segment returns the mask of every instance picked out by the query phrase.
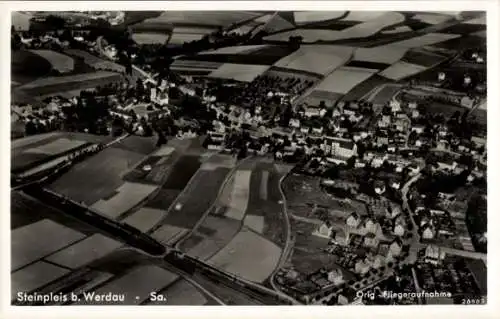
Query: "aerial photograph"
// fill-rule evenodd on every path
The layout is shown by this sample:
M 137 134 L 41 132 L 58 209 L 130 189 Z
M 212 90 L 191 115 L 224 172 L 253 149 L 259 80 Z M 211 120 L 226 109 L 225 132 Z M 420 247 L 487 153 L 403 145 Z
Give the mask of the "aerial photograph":
M 487 51 L 486 11 L 11 11 L 10 140 L 11 306 L 132 305 L 162 306 L 239 305 L 487 305 Z

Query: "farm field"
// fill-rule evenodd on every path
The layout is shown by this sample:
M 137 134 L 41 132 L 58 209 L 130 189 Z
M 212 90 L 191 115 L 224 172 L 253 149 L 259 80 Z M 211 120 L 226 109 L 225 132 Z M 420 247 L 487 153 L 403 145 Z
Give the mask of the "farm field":
M 104 198 L 99 200 L 90 207 L 111 218 L 118 219 L 120 215 L 124 214 L 139 204 L 143 201 L 158 188 L 157 186 L 135 183 L 126 182 L 116 189 L 112 197 Z
M 13 273 L 11 277 L 11 300 L 15 299 L 18 292 L 30 292 L 47 284 L 65 275 L 71 271 L 42 261 L 39 261 Z
M 44 161 L 58 154 L 62 154 L 76 148 L 82 147 L 87 144 L 92 143 L 105 143 L 111 140 L 111 137 L 107 136 L 99 136 L 81 133 L 53 132 L 18 139 L 13 141 L 11 145 L 11 170 L 15 171 L 35 165 L 40 161 Z
M 84 63 L 95 69 L 104 69 L 111 70 L 116 72 L 121 73 L 125 72 L 125 67 L 123 66 L 108 60 L 102 59 L 89 53 L 88 52 L 76 49 L 69 49 L 64 52 L 68 55 L 83 59 Z
M 269 241 L 257 234 L 247 229 L 242 229 L 231 241 L 230 243 L 209 260 L 210 264 L 248 280 L 261 283 L 269 277 L 276 267 L 281 254 L 281 249 L 273 243 Z
M 165 245 L 172 245 L 189 231 L 188 229 L 167 224 L 164 224 L 152 232 L 151 236 L 158 241 Z
M 349 68 L 345 67 L 340 67 L 333 72 L 324 79 L 315 89 L 325 91 L 342 94 L 346 94 L 357 85 L 361 83 L 371 77 L 376 71 L 368 69 Z
M 169 39 L 170 35 L 168 34 L 157 33 L 149 32 L 135 32 L 137 33 L 133 33 L 132 38 L 136 43 L 140 45 L 147 44 L 162 44 L 166 43 Z
M 374 95 L 371 99 L 372 103 L 376 104 L 377 105 L 382 105 L 388 103 L 393 96 L 400 90 L 400 87 L 396 86 L 386 85 L 388 86 L 385 86 L 375 94 Z
M 167 178 L 165 183 L 163 186 L 164 189 L 169 189 L 181 191 L 185 188 L 189 181 L 201 166 L 200 157 L 197 155 L 181 155 L 172 167 L 171 172 Z
M 184 228 L 192 228 L 210 207 L 216 198 L 220 187 L 229 171 L 227 168 L 219 168 L 215 170 L 200 170 L 194 175 L 193 180 L 184 192 L 174 201 L 175 205 L 180 205 L 179 209 L 172 208 L 162 223 Z
M 152 152 L 156 150 L 156 143 L 155 139 L 148 137 L 136 136 L 132 135 L 112 145 L 112 147 L 145 155 L 151 154 Z
M 170 284 L 178 276 L 159 267 L 150 265 L 145 265 L 136 267 L 121 277 L 103 285 L 94 292 L 97 294 L 107 293 L 120 294 L 124 294 L 125 298 L 124 305 L 137 305 L 148 300 L 150 292 L 159 292 L 164 287 Z M 99 305 L 110 304 L 106 302 L 87 302 L 82 299 L 81 301 L 75 304 L 86 305 Z
M 299 11 L 294 13 L 294 20 L 297 25 L 309 24 L 310 23 L 326 21 L 339 19 L 346 15 L 345 11 Z
M 405 62 L 422 66 L 427 67 L 431 67 L 435 65 L 444 61 L 446 57 L 427 51 L 413 49 L 406 52 L 406 53 L 402 60 Z
M 82 162 L 75 165 L 66 173 L 50 185 L 49 188 L 56 192 L 64 195 L 76 201 L 83 201 L 86 205 L 91 205 L 100 199 L 108 197 L 114 194 L 116 189 L 123 184 L 122 174 L 133 167 L 143 158 L 142 154 L 111 147 L 106 149 Z
M 319 106 L 321 102 L 325 102 L 326 107 L 327 106 L 333 106 L 345 95 L 338 93 L 330 92 L 322 90 L 317 90 L 315 89 L 304 98 L 304 102 L 308 105 L 315 106 Z
M 403 79 L 417 74 L 426 70 L 427 68 L 423 66 L 402 61 L 399 61 L 381 72 L 379 74 L 383 76 L 392 80 L 398 81 Z
M 81 267 L 101 258 L 124 245 L 124 244 L 108 237 L 99 234 L 95 234 L 57 252 L 45 258 L 48 261 L 66 267 L 74 269 Z
M 178 280 L 166 289 L 164 293 L 168 297 L 166 302 L 152 302 L 148 304 L 155 305 L 163 305 L 174 306 L 179 305 L 190 306 L 203 305 L 207 302 L 207 298 L 196 288 L 191 284 L 185 280 Z
M 356 61 L 372 62 L 386 64 L 392 64 L 400 60 L 405 54 L 407 50 L 406 48 L 390 45 L 384 45 L 380 46 L 371 48 L 358 48 L 354 51 L 354 55 L 353 60 Z
M 27 84 L 17 87 L 14 91 L 14 93 L 19 90 L 23 93 L 38 96 L 42 96 L 60 92 L 93 88 L 113 82 L 119 81 L 122 77 L 122 75 L 118 73 L 105 71 L 95 71 L 97 72 L 81 74 L 38 79 Z
M 17 51 L 11 51 L 11 78 L 12 80 L 21 84 L 27 83 L 35 80 L 38 78 L 48 75 L 51 70 L 52 70 L 52 66 L 49 61 L 38 55 L 26 50 L 19 50 Z
M 392 83 L 393 81 L 381 76 L 377 74 L 374 74 L 366 80 L 358 84 L 351 89 L 348 93 L 343 96 L 342 100 L 352 100 L 367 99 L 368 97 L 367 95 L 375 88 L 381 85 L 388 83 Z
M 251 65 L 237 64 L 225 63 L 220 67 L 216 70 L 209 74 L 209 77 L 214 78 L 230 79 L 238 81 L 247 82 L 251 82 L 257 77 L 263 74 L 269 67 L 268 65 Z
M 13 270 L 18 269 L 70 244 L 83 239 L 85 235 L 72 229 L 59 224 L 48 219 L 45 219 L 16 229 L 12 231 L 11 236 L 12 253 L 11 262 L 11 267 Z
M 349 47 L 322 45 L 304 45 L 297 51 L 283 58 L 274 64 L 275 67 L 304 71 L 315 73 L 322 75 L 328 74 L 333 70 L 345 63 L 352 56 L 353 49 Z
M 136 212 L 124 219 L 123 222 L 129 225 L 138 229 L 142 232 L 147 232 L 155 225 L 161 220 L 165 211 L 156 209 L 146 208 L 142 207 Z
M 49 62 L 54 70 L 56 70 L 61 73 L 65 73 L 73 71 L 75 65 L 75 61 L 70 57 L 66 55 L 59 53 L 55 51 L 47 50 L 30 50 L 31 53 L 36 54 L 40 56 Z
M 455 34 L 435 33 L 428 33 L 423 35 L 415 37 L 409 39 L 391 43 L 391 45 L 396 46 L 407 48 L 409 49 L 414 48 L 419 48 L 424 46 L 435 45 L 447 41 L 451 39 L 458 38 L 461 36 Z

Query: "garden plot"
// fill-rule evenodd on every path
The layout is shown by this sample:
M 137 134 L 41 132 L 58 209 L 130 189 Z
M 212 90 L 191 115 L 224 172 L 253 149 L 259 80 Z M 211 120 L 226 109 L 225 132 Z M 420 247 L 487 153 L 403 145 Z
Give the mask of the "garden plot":
M 71 271 L 42 261 L 38 262 L 13 273 L 11 276 L 11 300 L 15 299 L 18 292 L 28 293 L 49 283 L 69 273 Z
M 61 250 L 50 256 L 44 259 L 48 261 L 66 267 L 74 269 L 79 268 L 103 257 L 122 246 L 124 244 L 111 238 L 99 234 L 95 234 L 87 238 L 62 250 Z
M 414 48 L 418 48 L 426 46 L 434 45 L 443 42 L 460 37 L 460 35 L 455 34 L 433 33 L 429 33 L 424 35 L 397 42 L 391 43 L 391 46 L 396 46 L 409 49 Z
M 315 89 L 325 91 L 342 94 L 346 94 L 353 88 L 357 85 L 371 77 L 376 71 L 368 69 L 355 68 L 341 67 L 333 72 L 324 79 Z
M 49 187 L 53 191 L 66 196 L 76 201 L 83 201 L 85 204 L 90 205 L 101 199 L 113 194 L 118 187 L 123 184 L 122 174 L 133 167 L 144 157 L 141 154 L 112 147 L 104 150 L 82 162 L 75 165 L 66 173 L 58 179 L 52 183 Z
M 54 222 L 48 219 L 44 219 L 37 222 L 12 230 L 11 235 L 11 269 L 18 269 L 58 250 L 82 239 L 86 236 L 77 231 Z
M 270 67 L 267 65 L 251 65 L 239 64 L 225 63 L 220 67 L 216 70 L 209 74 L 209 77 L 214 78 L 229 79 L 244 82 L 251 82 L 257 77 L 263 74 Z
M 65 152 L 83 145 L 87 143 L 84 141 L 72 140 L 65 138 L 61 138 L 46 144 L 33 148 L 28 149 L 24 152 L 35 154 L 54 155 Z
M 333 20 L 341 18 L 346 15 L 346 11 L 299 11 L 294 13 L 294 20 L 297 25 L 302 25 L 311 23 L 318 22 Z
M 330 73 L 333 70 L 344 64 L 351 56 L 354 48 L 343 46 L 319 45 L 303 45 L 300 49 L 289 55 L 281 59 L 273 65 L 276 67 L 295 70 L 311 72 L 323 75 Z
M 126 182 L 116 190 L 117 194 L 108 199 L 102 199 L 93 204 L 90 208 L 94 209 L 110 218 L 117 218 L 124 213 L 128 211 L 143 201 L 152 193 L 157 189 L 157 186 L 135 183 Z
M 48 50 L 31 50 L 29 51 L 40 56 L 48 61 L 52 66 L 56 70 L 61 73 L 65 73 L 73 71 L 74 67 L 74 62 L 73 58 L 63 54 L 54 51 Z
M 146 208 L 142 207 L 136 212 L 126 218 L 123 222 L 129 225 L 138 229 L 142 232 L 146 232 L 148 231 L 161 220 L 165 212 L 166 211 L 156 209 Z
M 426 70 L 427 68 L 423 66 L 418 65 L 409 63 L 403 61 L 399 61 L 383 71 L 378 74 L 392 80 L 398 81 L 410 76 L 417 74 Z
M 281 249 L 276 245 L 270 241 L 249 230 L 243 229 L 233 238 L 229 244 L 208 261 L 216 267 L 251 281 L 262 283 L 268 278 L 277 266 L 281 253 Z
M 123 276 L 106 284 L 95 290 L 95 294 L 103 294 L 110 293 L 118 295 L 124 295 L 124 301 L 119 303 L 121 305 L 137 305 L 147 300 L 152 292 L 157 292 L 177 279 L 178 275 L 172 273 L 157 266 L 147 265 L 149 266 L 140 266 L 134 269 Z M 94 301 L 85 301 L 83 297 L 80 302 L 75 304 L 86 305 L 94 305 L 117 304 L 116 302 Z
M 164 294 L 169 297 L 167 297 L 167 301 L 161 302 L 162 301 L 148 303 L 151 305 L 164 305 L 173 306 L 177 305 L 182 306 L 189 306 L 204 305 L 207 301 L 204 295 L 196 288 L 191 284 L 185 280 L 181 280 L 176 282 L 165 290 Z
M 146 33 L 140 32 L 138 33 L 133 33 L 132 38 L 136 43 L 141 45 L 148 44 L 164 44 L 168 41 L 170 36 L 169 34 L 153 33 L 148 32 Z
M 233 188 L 230 199 L 229 207 L 227 211 L 225 216 L 231 218 L 238 220 L 243 220 L 248 205 L 250 188 L 250 177 L 252 172 L 248 170 L 238 170 L 234 176 L 234 181 Z

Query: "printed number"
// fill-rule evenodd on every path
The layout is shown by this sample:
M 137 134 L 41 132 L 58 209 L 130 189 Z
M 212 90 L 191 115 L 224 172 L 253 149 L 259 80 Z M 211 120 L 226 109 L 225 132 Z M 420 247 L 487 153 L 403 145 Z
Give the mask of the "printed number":
M 486 302 L 484 298 L 478 298 L 474 299 L 462 299 L 462 303 L 460 304 L 466 305 L 470 305 L 474 304 L 477 305 L 481 304 L 485 304 Z

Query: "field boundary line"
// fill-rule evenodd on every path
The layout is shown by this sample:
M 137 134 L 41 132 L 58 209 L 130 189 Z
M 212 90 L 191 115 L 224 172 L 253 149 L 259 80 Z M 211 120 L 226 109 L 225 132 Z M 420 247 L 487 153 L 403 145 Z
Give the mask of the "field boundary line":
M 180 244 L 188 238 L 193 235 L 193 234 L 201 225 L 205 220 L 208 216 L 212 209 L 217 205 L 224 190 L 227 185 L 236 172 L 241 166 L 243 164 L 247 162 L 248 160 L 253 159 L 253 156 L 242 159 L 242 160 L 234 166 L 226 176 L 222 184 L 219 188 L 218 193 L 214 201 L 194 226 L 190 229 L 188 233 L 185 234 L 178 239 L 174 245 L 175 249 L 179 249 Z

